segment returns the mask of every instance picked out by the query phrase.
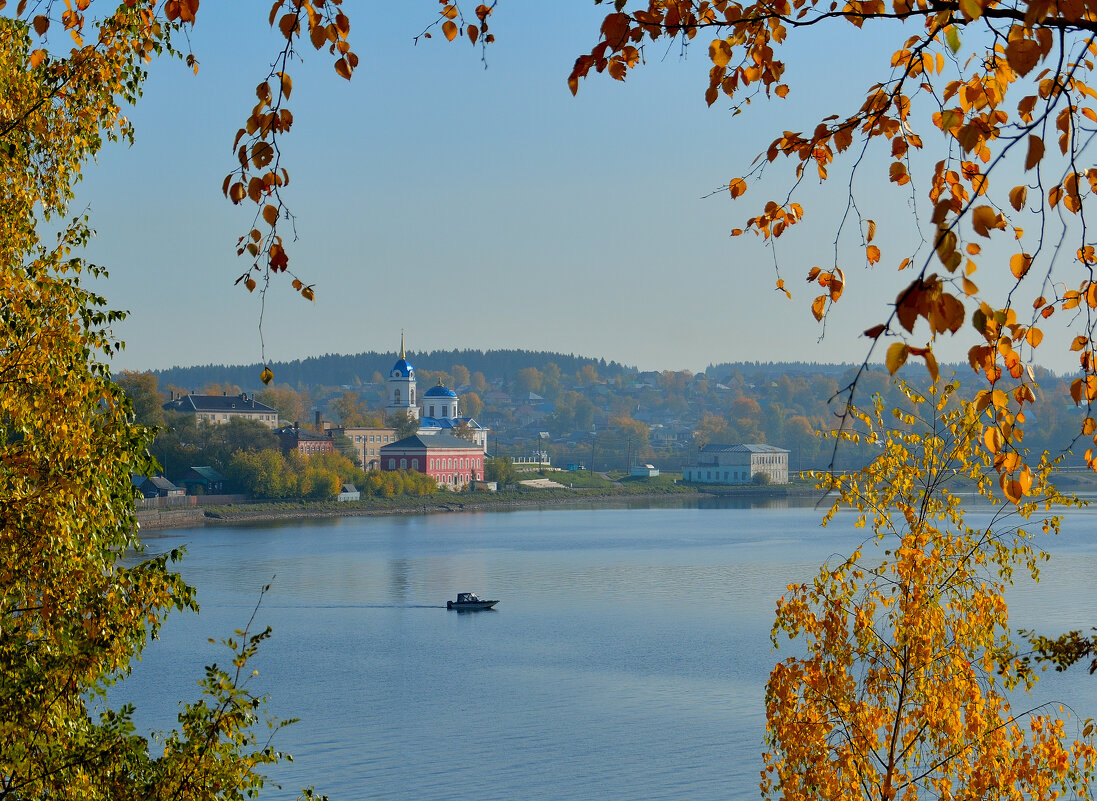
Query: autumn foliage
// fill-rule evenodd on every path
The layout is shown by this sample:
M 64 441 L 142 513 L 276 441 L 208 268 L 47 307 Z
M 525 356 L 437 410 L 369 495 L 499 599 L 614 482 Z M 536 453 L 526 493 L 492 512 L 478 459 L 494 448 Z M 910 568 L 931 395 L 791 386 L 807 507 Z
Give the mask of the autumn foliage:
M 121 680 L 170 610 L 196 607 L 194 592 L 172 568 L 180 553 L 145 554 L 138 536 L 132 476 L 154 474 L 156 467 L 147 450 L 153 432 L 134 421 L 133 407 L 103 361 L 119 349 L 111 327 L 123 318 L 87 285 L 106 271 L 79 258 L 92 233 L 86 217 L 64 218 L 84 164 L 110 139 L 129 139 L 133 133 L 119 106 L 139 97 L 147 58 L 171 48 L 169 33 L 193 21 L 197 0 L 156 3 L 127 0 L 89 24 L 89 0 L 70 2 L 19 3 L 14 17 L 0 15 L 0 333 L 0 798 L 126 799 L 237 798 L 255 794 L 264 784 L 263 767 L 282 757 L 270 745 L 267 732 L 260 741 L 255 726 L 262 723 L 262 699 L 249 690 L 247 663 L 268 633 L 243 629 L 227 641 L 231 668 L 209 665 L 191 701 L 180 703 L 177 729 L 158 736 L 154 744 L 134 730 L 133 707 L 107 703 L 106 689 Z M 44 46 L 51 30 L 60 30 L 72 41 L 69 51 Z
M 774 667 L 767 686 L 767 749 L 761 787 L 765 797 L 790 799 L 1088 798 L 1097 756 L 1087 728 L 1083 739 L 1072 742 L 1067 732 L 1083 728 L 1044 709 L 1030 715 L 1014 713 L 1008 692 L 1032 677 L 1010 643 L 1005 592 L 1017 570 L 1036 578 L 1042 556 L 1032 537 L 1059 529 L 1054 507 L 1068 502 L 1046 482 L 1052 465 L 1042 460 L 1021 504 L 992 505 L 977 523 L 970 523 L 956 492 L 973 489 L 993 504 L 993 465 L 980 441 L 985 409 L 953 403 L 951 385 L 921 397 L 909 391 L 910 407 L 888 421 L 880 409 L 859 416 L 861 431 L 844 435 L 880 443 L 882 454 L 858 474 L 819 476 L 821 488 L 834 491 L 836 499 L 825 520 L 848 508 L 871 534 L 866 544 L 835 564 L 824 565 L 812 582 L 791 585 L 779 603 L 772 635 L 776 646 L 789 637 L 799 655 L 785 658 Z
M 965 337 L 969 365 L 995 389 L 1005 389 L 1016 402 L 1002 412 L 1006 449 L 1020 450 L 1025 406 L 1032 394 L 1032 373 L 1050 316 L 1068 314 L 1069 351 L 1077 354 L 1079 373 L 1071 389 L 1071 399 L 1088 410 L 1097 398 L 1097 256 L 1085 223 L 1085 203 L 1097 189 L 1097 171 L 1084 153 L 1097 126 L 1097 91 L 1091 85 L 1097 54 L 1090 9 L 1084 4 L 1021 0 L 788 0 L 744 2 L 733 0 L 615 0 L 600 25 L 595 46 L 578 56 L 566 81 L 574 94 L 584 79 L 599 73 L 624 82 L 630 71 L 660 60 L 671 42 L 692 56 L 699 45 L 709 69 L 697 88 L 707 104 L 728 103 L 732 114 L 743 113 L 752 102 L 795 100 L 797 85 L 787 80 L 783 49 L 812 52 L 837 81 L 848 81 L 831 49 L 834 26 L 854 26 L 866 37 L 896 41 L 889 59 L 880 63 L 877 80 L 866 85 L 863 102 L 827 115 L 808 131 L 779 130 L 750 166 L 725 184 L 729 197 L 752 207 L 730 232 L 760 236 L 775 253 L 777 289 L 792 297 L 778 246 L 811 213 L 801 191 L 806 181 L 828 182 L 840 173 L 837 202 L 846 209 L 833 239 L 833 262 L 807 268 L 809 312 L 821 324 L 856 276 L 853 267 L 887 266 L 911 274 L 904 287 L 864 332 L 869 341 L 866 363 L 878 357 L 893 374 L 912 357 L 924 361 L 934 381 L 940 372 L 933 345 L 942 337 Z M 915 211 L 890 228 L 863 212 L 854 189 L 857 180 L 892 189 Z M 776 197 L 753 197 L 771 165 L 788 164 L 787 190 Z M 1097 425 L 1088 413 L 1081 431 L 1097 445 Z M 1097 448 L 1086 448 L 1086 461 L 1097 470 Z M 460 4 L 443 2 L 445 13 L 460 14 Z

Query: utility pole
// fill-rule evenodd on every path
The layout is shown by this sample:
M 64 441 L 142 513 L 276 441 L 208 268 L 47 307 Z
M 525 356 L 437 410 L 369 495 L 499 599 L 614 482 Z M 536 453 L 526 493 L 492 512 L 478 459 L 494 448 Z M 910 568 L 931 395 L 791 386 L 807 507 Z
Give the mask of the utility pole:
M 595 445 L 596 439 L 596 432 L 592 431 L 591 459 L 591 464 L 590 469 L 591 477 L 595 476 L 594 475 Z

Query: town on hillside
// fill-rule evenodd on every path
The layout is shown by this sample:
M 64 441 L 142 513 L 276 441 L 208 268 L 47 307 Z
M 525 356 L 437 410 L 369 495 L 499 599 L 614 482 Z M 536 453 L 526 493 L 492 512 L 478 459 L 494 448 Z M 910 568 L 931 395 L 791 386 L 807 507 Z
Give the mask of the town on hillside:
M 642 371 L 612 362 L 568 355 L 517 351 L 460 351 L 408 354 L 401 336 L 399 353 L 319 358 L 316 364 L 275 365 L 272 385 L 248 390 L 226 378 L 257 381 L 260 368 L 176 368 L 155 373 L 124 372 L 117 379 L 133 402 L 136 419 L 159 430 L 150 450 L 162 468 L 161 475 L 134 477 L 142 493 L 149 498 L 337 498 L 342 499 L 492 488 L 515 483 L 521 470 L 601 474 L 647 478 L 669 474 L 686 483 L 721 486 L 788 483 L 806 470 L 856 468 L 875 455 L 866 446 L 842 445 L 819 435 L 838 426 L 843 406 L 834 402 L 855 371 L 854 366 L 732 363 L 710 366 L 704 371 Z M 1076 424 L 1070 408 L 1044 404 L 1043 419 L 1029 423 L 1030 439 L 1054 441 Z M 879 394 L 890 407 L 903 400 L 884 370 L 869 371 L 858 380 L 864 403 Z M 1045 386 L 1064 379 L 1042 375 Z

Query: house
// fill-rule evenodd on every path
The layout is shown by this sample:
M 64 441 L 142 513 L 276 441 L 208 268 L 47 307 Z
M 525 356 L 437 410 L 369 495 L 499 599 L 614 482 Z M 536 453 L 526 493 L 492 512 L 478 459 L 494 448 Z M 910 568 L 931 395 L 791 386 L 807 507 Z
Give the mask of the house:
M 633 477 L 657 477 L 660 475 L 660 471 L 651 464 L 645 464 L 643 465 L 633 465 L 630 469 L 630 475 Z
M 198 423 L 224 424 L 233 419 L 248 419 L 260 422 L 272 429 L 277 428 L 278 418 L 277 410 L 258 401 L 244 393 L 237 395 L 209 395 L 187 394 L 176 398 L 174 392 L 170 400 L 161 407 L 166 411 L 173 411 L 194 415 Z
M 341 485 L 341 490 L 335 499 L 339 502 L 354 501 L 360 500 L 360 492 L 353 484 L 345 483 Z
M 146 498 L 160 498 L 177 497 L 185 495 L 185 490 L 162 476 L 153 476 L 147 477 L 133 476 L 133 483 L 137 490 Z
M 714 484 L 748 484 L 758 481 L 755 476 L 764 475 L 768 484 L 788 484 L 788 450 L 771 445 L 757 444 L 709 444 L 700 450 L 697 464 L 683 468 L 683 481 L 688 482 Z
M 416 434 L 381 447 L 381 469 L 385 471 L 400 470 L 413 470 L 434 478 L 440 487 L 453 490 L 461 489 L 472 482 L 483 480 L 484 452 L 477 444 L 442 431 L 426 435 Z
M 338 427 L 331 429 L 332 432 L 342 434 L 348 438 L 357 450 L 362 468 L 366 470 L 380 470 L 380 449 L 383 445 L 395 442 L 397 438 L 395 429 L 386 427 L 382 428 L 366 427 Z
M 227 492 L 227 479 L 214 468 L 207 466 L 189 467 L 177 480 L 177 483 L 184 487 L 189 495 L 221 495 Z
M 336 453 L 332 434 L 329 430 L 322 433 L 313 432 L 306 429 L 301 429 L 298 423 L 294 423 L 292 426 L 288 425 L 275 429 L 274 433 L 278 437 L 283 453 L 288 453 L 295 450 L 303 455 L 308 456 L 324 453 Z

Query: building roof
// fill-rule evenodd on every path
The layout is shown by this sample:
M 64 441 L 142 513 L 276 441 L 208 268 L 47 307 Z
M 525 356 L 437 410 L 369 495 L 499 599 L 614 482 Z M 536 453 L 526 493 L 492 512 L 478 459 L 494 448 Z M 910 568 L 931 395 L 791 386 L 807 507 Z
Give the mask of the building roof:
M 432 435 L 437 432 L 445 431 L 449 431 L 457 427 L 462 423 L 467 424 L 470 429 L 474 431 L 490 431 L 490 428 L 481 424 L 474 419 L 468 417 L 452 418 L 442 418 L 422 417 L 420 420 L 419 432 L 425 435 Z
M 770 454 L 789 453 L 788 449 L 781 448 L 776 446 L 764 444 L 738 444 L 734 445 L 724 444 L 710 444 L 704 446 L 701 452 L 744 452 Z
M 189 413 L 198 412 L 277 413 L 277 410 L 265 404 L 255 401 L 253 396 L 249 398 L 245 392 L 238 395 L 203 395 L 189 394 L 163 404 L 162 409 L 169 411 L 177 411 Z
M 189 467 L 190 471 L 196 474 L 204 480 L 210 482 L 221 482 L 225 481 L 225 477 L 212 467 L 208 466 Z
M 424 398 L 442 397 L 449 398 L 457 398 L 457 393 L 453 390 L 444 386 L 443 384 L 439 383 L 438 385 L 433 387 L 426 391 L 423 395 Z
M 321 434 L 292 425 L 286 425 L 274 430 L 275 434 L 281 437 L 286 436 L 296 436 L 297 442 L 308 441 L 327 441 L 333 439 L 328 433 Z
M 439 431 L 438 433 L 421 435 L 415 434 L 381 447 L 382 456 L 387 450 L 402 450 L 410 448 L 419 448 L 437 450 L 479 449 L 480 447 L 475 443 L 455 436 L 445 431 Z
M 176 491 L 182 489 L 162 476 L 150 476 L 137 483 L 137 487 L 142 487 L 146 484 L 150 484 L 158 490 L 165 491 Z

